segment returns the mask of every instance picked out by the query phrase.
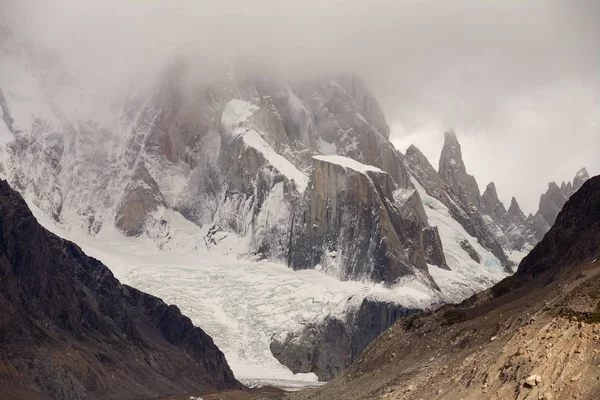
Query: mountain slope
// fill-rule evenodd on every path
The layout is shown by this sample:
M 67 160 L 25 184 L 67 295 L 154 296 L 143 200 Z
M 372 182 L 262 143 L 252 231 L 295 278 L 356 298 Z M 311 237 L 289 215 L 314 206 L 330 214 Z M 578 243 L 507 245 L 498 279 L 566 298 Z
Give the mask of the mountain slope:
M 3 398 L 20 397 L 19 393 L 45 398 L 77 399 L 82 398 L 145 398 L 194 390 L 201 391 L 241 387 L 234 377 L 223 355 L 208 335 L 198 328 L 174 306 L 167 305 L 159 299 L 119 283 L 108 269 L 98 261 L 85 255 L 79 247 L 52 234 L 39 225 L 20 195 L 10 188 L 6 181 L 0 181 L 0 352 L 0 392 Z
M 265 338 L 269 338 L 278 358 L 295 372 L 324 372 L 320 379 L 328 379 L 350 364 L 371 340 L 401 316 L 422 309 L 460 301 L 512 273 L 513 249 L 527 251 L 532 240 L 523 234 L 521 220 L 496 222 L 503 212 L 493 212 L 498 195 L 488 190 L 481 196 L 475 178 L 467 173 L 455 133 L 448 134 L 438 173 L 426 159 L 416 161 L 396 150 L 389 139 L 389 128 L 374 96 L 356 75 L 323 75 L 289 79 L 233 64 L 223 65 L 208 74 L 193 60 L 180 59 L 169 64 L 147 87 L 116 96 L 103 91 L 91 92 L 71 77 L 56 57 L 41 57 L 43 51 L 21 43 L 5 31 L 0 37 L 0 174 L 34 206 L 53 219 L 52 225 L 79 241 L 110 236 L 119 241 L 151 239 L 166 265 L 151 264 L 177 281 L 188 274 L 230 267 L 268 261 L 297 271 L 314 269 L 328 275 L 323 280 L 330 289 L 343 280 L 370 288 L 333 307 L 328 316 L 313 306 L 306 315 L 286 312 L 287 307 L 303 309 L 302 304 L 282 305 L 288 297 L 277 291 L 279 309 L 272 315 L 286 315 L 285 324 L 266 323 L 258 345 L 246 353 L 238 334 L 269 315 L 250 308 L 246 320 L 230 332 L 215 328 L 221 345 L 237 339 L 236 346 L 220 346 L 247 371 L 249 364 L 265 359 Z M 127 281 L 174 301 L 180 306 L 196 307 L 202 299 L 182 299 L 152 285 L 157 276 L 149 269 L 139 268 L 140 277 Z M 183 272 L 177 267 L 184 249 L 192 256 L 223 256 L 221 260 L 194 264 L 199 271 Z M 260 268 L 272 288 L 288 286 L 274 281 L 289 276 L 279 270 Z M 218 301 L 231 301 L 221 289 L 241 279 L 230 270 L 227 279 L 219 280 Z M 310 337 L 315 331 L 327 339 L 322 351 L 298 339 Z M 202 326 L 221 326 L 220 314 L 203 313 Z M 322 276 L 298 273 L 305 288 Z M 239 313 L 228 308 L 226 318 L 238 320 Z M 222 253 L 248 261 L 234 264 Z M 371 289 L 381 286 L 382 297 L 371 296 Z M 245 292 L 247 304 L 258 303 Z M 373 312 L 381 316 L 377 321 L 367 318 Z M 294 332 L 281 332 L 283 327 L 294 326 Z M 123 264 L 103 262 L 115 269 Z M 314 355 L 310 360 L 301 357 L 307 352 Z M 269 367 L 275 361 L 267 354 Z
M 565 398 L 596 399 L 600 393 L 598 346 L 600 342 L 600 308 L 598 295 L 600 286 L 600 175 L 586 182 L 567 202 L 547 235 L 522 262 L 516 274 L 457 306 L 446 306 L 433 313 L 413 315 L 400 321 L 370 344 L 354 364 L 333 381 L 321 388 L 286 396 L 291 399 L 459 399 L 560 399 Z
M 436 287 L 428 273 L 422 235 L 428 225 L 422 204 L 407 175 L 402 156 L 389 141 L 389 129 L 376 100 L 357 76 L 325 76 L 293 81 L 268 76 L 262 72 L 230 65 L 208 79 L 199 79 L 191 61 L 180 60 L 166 67 L 153 85 L 123 98 L 104 97 L 87 92 L 71 79 L 60 64 L 33 63 L 42 51 L 24 45 L 9 34 L 1 37 L 0 85 L 3 122 L 1 128 L 2 174 L 12 185 L 62 226 L 95 235 L 105 227 L 115 226 L 129 236 L 149 235 L 162 249 L 171 247 L 172 228 L 165 210 L 175 210 L 197 225 L 214 225 L 216 230 L 231 232 L 245 240 L 239 251 L 247 256 L 281 261 L 294 268 L 320 268 L 340 279 L 369 279 L 390 284 L 409 274 Z M 368 251 L 354 255 L 348 235 L 338 240 L 313 234 L 304 224 L 303 216 L 327 205 L 328 200 L 314 205 L 315 198 L 328 191 L 329 182 L 309 181 L 321 163 L 312 156 L 338 155 L 381 170 L 388 177 L 378 180 L 383 184 L 362 186 L 371 198 L 381 189 L 387 199 L 382 219 L 391 221 L 367 227 L 368 218 L 351 221 L 351 213 L 344 218 L 359 231 L 373 235 Z M 292 238 L 298 235 L 322 242 L 307 259 Z M 320 232 L 335 229 L 331 220 L 312 220 Z M 353 170 L 341 169 L 336 176 L 343 181 Z M 430 243 L 439 243 L 433 231 L 429 231 Z M 335 261 L 328 255 L 338 253 Z

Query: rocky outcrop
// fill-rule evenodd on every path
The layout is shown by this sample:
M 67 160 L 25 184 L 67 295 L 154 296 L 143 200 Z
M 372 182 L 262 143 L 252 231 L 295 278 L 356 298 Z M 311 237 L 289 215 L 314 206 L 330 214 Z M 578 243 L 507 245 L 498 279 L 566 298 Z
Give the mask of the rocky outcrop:
M 469 242 L 466 240 L 462 240 L 458 242 L 460 246 L 471 258 L 471 259 L 477 263 L 481 263 L 481 259 L 479 255 Z
M 467 207 L 474 206 L 476 209 L 481 208 L 481 196 L 478 185 L 474 177 L 468 174 L 462 158 L 462 152 L 455 131 L 451 130 L 444 133 L 444 143 L 440 158 L 438 171 L 442 180 L 447 183 L 449 190 L 453 192 Z
M 129 184 L 125 189 L 125 194 L 121 203 L 117 209 L 117 213 L 115 222 L 115 226 L 124 232 L 127 236 L 138 236 L 144 233 L 145 225 L 148 219 L 159 207 L 165 205 L 164 200 L 156 182 L 148 172 L 142 162 L 137 168 Z
M 586 168 L 584 167 L 577 172 L 576 175 L 573 180 L 572 187 L 572 193 L 567 190 L 565 192 L 569 197 L 580 189 L 586 181 L 590 179 L 590 176 Z
M 543 278 L 552 280 L 561 273 L 587 260 L 591 261 L 597 257 L 600 250 L 600 175 L 586 181 L 576 193 L 572 195 L 558 215 L 553 226 L 539 243 L 522 261 L 517 272 L 494 287 L 492 292 L 498 295 L 505 292 L 528 284 L 529 282 Z
M 589 179 L 589 175 L 586 169 L 582 168 L 576 175 L 572 183 L 570 182 L 566 184 L 563 182 L 560 187 L 554 182 L 549 182 L 547 191 L 540 196 L 539 208 L 535 216 L 542 219 L 547 223 L 547 229 L 542 223 L 538 235 L 540 240 L 554 222 L 558 214 L 571 195 L 575 192 Z
M 540 240 L 538 237 L 539 233 L 537 233 L 545 228 L 536 227 L 536 220 L 533 215 L 525 216 L 520 207 L 516 199 L 513 197 L 505 218 L 506 222 L 504 233 L 511 244 L 513 249 L 520 251 L 528 251 Z
M 597 371 L 598 359 L 596 352 L 600 315 L 598 304 L 600 265 L 600 175 L 589 180 L 567 201 L 551 229 L 522 262 L 518 271 L 495 286 L 455 306 L 446 306 L 432 313 L 417 313 L 402 319 L 371 343 L 356 361 L 334 380 L 321 387 L 286 395 L 285 399 L 302 400 L 321 400 L 339 398 L 350 400 L 418 398 L 459 400 L 464 399 L 560 399 L 570 396 L 588 400 L 597 399 L 600 388 Z
M 324 322 L 308 324 L 301 332 L 292 332 L 281 338 L 275 338 L 271 344 L 271 351 L 278 360 L 296 373 L 315 373 L 321 381 L 331 380 L 354 362 L 369 343 L 392 325 L 399 319 L 416 311 L 390 303 L 369 299 L 365 299 L 356 310 L 352 311 L 342 319 L 334 317 L 328 317 Z
M 444 179 L 441 175 L 436 172 L 427 159 L 416 146 L 410 146 L 406 152 L 406 165 L 411 174 L 419 183 L 428 194 L 438 200 L 447 207 L 452 218 L 459 222 L 468 234 L 476 238 L 482 246 L 494 254 L 507 270 L 510 270 L 512 264 L 509 260 L 495 232 L 491 230 L 491 226 L 484 218 L 484 214 L 466 198 L 477 198 L 476 202 L 482 204 L 481 197 L 475 195 L 476 182 L 467 175 L 461 156 L 460 148 L 453 130 L 445 135 L 446 139 L 445 150 L 441 156 L 446 158 L 440 161 L 440 165 L 444 165 L 445 170 L 449 180 Z M 466 192 L 464 188 L 470 188 Z M 468 205 L 464 201 L 469 201 Z
M 487 186 L 482 196 L 482 210 L 494 220 L 501 228 L 505 228 L 507 224 L 507 212 L 502 202 L 499 200 L 495 185 L 492 181 Z
M 563 192 L 554 181 L 548 184 L 548 189 L 540 198 L 538 214 L 550 225 L 554 224 L 554 220 L 568 199 Z
M 523 220 L 526 218 L 524 213 L 522 211 L 515 197 L 513 197 L 512 196 L 510 205 L 506 215 L 507 221 L 510 223 L 515 223 Z
M 241 387 L 234 377 L 223 355 L 208 335 L 198 328 L 174 306 L 169 306 L 157 298 L 121 284 L 104 265 L 83 253 L 79 247 L 48 232 L 37 223 L 21 196 L 11 189 L 6 181 L 0 181 L 0 273 L 3 277 L 0 283 L 0 356 L 2 363 L 0 370 L 0 393 L 21 390 L 43 398 L 80 399 L 148 398 L 168 394 Z
M 589 176 L 585 168 L 578 172 L 573 182 L 563 183 L 560 187 L 552 181 L 546 193 L 541 196 L 539 211 L 534 215 L 524 216 L 514 196 L 508 211 L 500 200 L 494 182 L 489 183 L 481 197 L 475 177 L 468 174 L 462 158 L 460 145 L 454 131 L 447 131 L 445 135 L 444 147 L 441 154 L 439 174 L 437 173 L 423 154 L 414 146 L 410 146 L 406 151 L 407 166 L 411 173 L 429 194 L 447 206 L 452 215 L 465 229 L 469 234 L 477 238 L 484 247 L 490 251 L 507 266 L 511 264 L 506 255 L 514 250 L 527 253 L 540 241 L 553 223 L 556 216 L 569 197 Z
M 443 249 L 443 244 L 439 235 L 438 227 L 434 226 L 430 226 L 423 229 L 423 244 L 425 252 L 425 257 L 428 264 L 435 265 L 443 269 L 450 270 L 447 264 Z
M 367 279 L 377 282 L 393 283 L 404 275 L 416 275 L 432 286 L 436 286 L 432 279 L 428 277 L 426 261 L 420 234 L 424 226 L 402 218 L 393 198 L 393 184 L 387 173 L 344 157 L 336 156 L 314 157 L 314 164 L 304 203 L 296 217 L 295 226 L 292 231 L 290 255 L 290 266 L 296 269 L 311 268 L 315 265 L 320 265 L 343 279 Z

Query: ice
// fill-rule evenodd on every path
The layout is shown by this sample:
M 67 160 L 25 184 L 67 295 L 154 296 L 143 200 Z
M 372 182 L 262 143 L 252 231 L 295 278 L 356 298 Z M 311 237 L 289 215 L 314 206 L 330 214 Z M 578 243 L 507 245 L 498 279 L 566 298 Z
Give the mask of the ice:
M 444 294 L 455 302 L 459 301 L 477 292 L 488 288 L 508 275 L 498 259 L 490 252 L 482 247 L 475 238 L 467 233 L 460 223 L 452 218 L 447 207 L 435 198 L 430 196 L 414 177 L 412 181 L 423 202 L 430 226 L 437 226 L 443 246 L 445 258 L 451 271 L 444 270 L 434 266 L 429 266 L 430 273 Z M 474 261 L 462 248 L 458 242 L 466 239 L 481 257 L 481 264 Z
M 380 169 L 373 166 L 361 163 L 353 159 L 347 157 L 336 155 L 318 155 L 313 157 L 314 159 L 327 162 L 338 165 L 346 169 L 346 168 L 351 169 L 364 174 L 370 172 L 385 173 Z
M 314 270 L 295 271 L 282 264 L 265 261 L 252 261 L 240 259 L 236 253 L 224 254 L 222 244 L 207 247 L 204 240 L 208 227 L 199 228 L 175 212 L 165 210 L 162 218 L 169 220 L 173 235 L 164 250 L 159 250 L 152 240 L 144 236 L 136 238 L 124 236 L 114 228 L 106 227 L 94 238 L 75 229 L 66 231 L 56 225 L 45 213 L 28 202 L 38 221 L 58 235 L 74 241 L 89 255 L 100 260 L 109 267 L 121 282 L 160 297 L 167 303 L 174 304 L 198 326 L 207 332 L 224 353 L 237 379 L 252 384 L 270 384 L 291 389 L 317 385 L 315 374 L 295 374 L 276 360 L 270 352 L 271 339 L 275 336 L 301 329 L 306 323 L 318 321 L 330 315 L 340 317 L 350 310 L 356 308 L 366 297 L 394 302 L 409 308 L 427 309 L 438 305 L 442 298 L 415 278 L 405 278 L 397 287 L 389 288 L 381 284 L 351 281 L 342 282 L 333 277 Z M 224 246 L 235 249 L 235 235 L 229 234 Z
M 258 107 L 241 100 L 232 100 L 227 103 L 222 113 L 221 119 L 223 126 L 230 130 L 231 134 L 242 137 L 245 145 L 253 148 L 260 152 L 271 165 L 290 180 L 294 182 L 299 192 L 303 193 L 308 183 L 308 177 L 297 168 L 288 160 L 276 152 L 253 127 L 242 127 L 243 123 L 249 118 Z

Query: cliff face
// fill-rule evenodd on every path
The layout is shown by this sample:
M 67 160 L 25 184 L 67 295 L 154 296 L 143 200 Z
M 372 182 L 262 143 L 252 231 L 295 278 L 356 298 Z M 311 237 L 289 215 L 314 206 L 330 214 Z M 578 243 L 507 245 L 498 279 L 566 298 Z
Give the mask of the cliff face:
M 313 176 L 313 155 L 339 155 L 379 169 L 385 173 L 385 178 L 370 177 L 370 182 L 376 181 L 383 194 L 373 195 L 377 190 L 358 179 L 349 179 L 358 192 L 335 196 L 338 209 L 356 210 L 357 204 L 380 203 L 370 209 L 381 209 L 373 216 L 359 215 L 353 228 L 333 247 L 339 248 L 340 258 L 325 268 L 339 268 L 342 279 L 366 278 L 391 283 L 399 277 L 419 270 L 427 275 L 422 237 L 423 229 L 428 225 L 422 203 L 408 177 L 403 157 L 389 140 L 389 130 L 379 104 L 357 76 L 327 76 L 293 82 L 267 76 L 262 72 L 230 67 L 208 80 L 199 79 L 186 61 L 177 61 L 164 70 L 153 87 L 125 100 L 100 102 L 70 83 L 66 85 L 47 76 L 40 77 L 20 66 L 19 57 L 7 52 L 7 57 L 16 57 L 14 76 L 31 75 L 31 80 L 43 80 L 36 90 L 9 79 L 0 79 L 0 88 L 11 95 L 2 97 L 2 126 L 3 176 L 59 224 L 97 234 L 108 224 L 131 236 L 148 235 L 162 248 L 167 246 L 172 233 L 167 211 L 173 209 L 198 225 L 215 225 L 244 239 L 243 254 L 283 262 L 298 268 L 313 268 L 326 260 L 332 249 L 324 249 L 322 239 L 327 235 L 330 246 L 334 227 L 329 220 L 329 232 L 310 237 L 306 229 L 298 233 L 325 250 L 305 255 L 290 246 L 290 231 L 297 213 L 315 216 L 324 213 L 327 201 L 306 201 L 341 190 L 340 186 L 326 193 L 305 193 L 309 178 Z M 73 105 L 47 100 L 72 97 L 74 91 L 81 99 L 82 104 L 96 113 L 80 113 L 70 109 Z M 354 233 L 373 236 L 366 248 L 349 243 Z M 22 111 L 30 105 L 19 103 L 20 98 L 35 98 L 40 109 Z M 379 269 L 371 271 L 378 262 L 384 265 Z M 315 185 L 309 190 L 327 190 Z M 36 114 L 35 121 L 23 116 Z M 383 243 L 374 245 L 377 236 Z
M 563 182 L 560 187 L 554 182 L 549 182 L 547 191 L 540 196 L 539 208 L 535 216 L 544 220 L 549 227 L 553 224 L 558 214 L 570 196 L 582 187 L 583 183 L 589 179 L 589 175 L 586 169 L 582 168 L 575 176 L 572 183 L 570 181 L 566 184 Z M 541 236 L 546 233 L 545 231 L 540 233 Z
M 416 275 L 435 286 L 433 280 L 428 277 L 421 233 L 426 226 L 424 220 L 412 221 L 403 218 L 393 198 L 393 184 L 387 173 L 344 157 L 336 156 L 316 156 L 314 160 L 314 167 L 305 198 L 306 204 L 298 215 L 293 233 L 290 261 L 293 268 L 311 268 L 315 265 L 329 266 L 342 279 L 356 279 L 367 278 L 376 282 L 394 282 L 404 275 Z
M 524 258 L 515 274 L 501 282 L 492 291 L 498 293 L 526 285 L 531 281 L 543 278 L 553 280 L 561 273 L 587 260 L 592 260 L 596 257 L 600 244 L 600 177 L 597 176 L 586 181 L 569 199 L 558 215 L 552 227 L 537 246 Z
M 417 311 L 412 309 L 408 309 L 394 304 L 365 299 L 358 308 L 343 318 L 328 317 L 324 322 L 308 324 L 302 332 L 290 333 L 284 337 L 275 339 L 271 344 L 271 351 L 278 360 L 296 373 L 303 373 L 314 372 L 322 381 L 329 381 L 341 373 L 354 362 L 373 340 L 395 323 L 399 319 Z
M 438 200 L 447 207 L 452 218 L 461 224 L 467 233 L 476 239 L 486 249 L 493 253 L 506 269 L 510 270 L 511 264 L 502 245 L 505 241 L 502 235 L 497 234 L 498 230 L 495 226 L 491 226 L 484 217 L 486 215 L 481 209 L 486 206 L 479 193 L 477 184 L 473 177 L 466 172 L 459 145 L 454 131 L 446 133 L 446 140 L 440 161 L 440 165 L 443 169 L 443 174 L 436 172 L 427 159 L 415 146 L 411 146 L 407 149 L 406 156 L 407 167 L 414 178 L 423 188 L 427 194 Z M 490 200 L 486 194 L 486 200 Z
M 461 148 L 454 130 L 450 130 L 444 134 L 445 139 L 440 158 L 438 173 L 442 179 L 459 199 L 468 207 L 471 206 L 477 208 L 481 208 L 481 196 L 478 185 L 474 177 L 467 173 L 465 165 L 463 161 Z
M 450 211 L 454 219 L 458 221 L 470 235 L 476 237 L 485 248 L 489 250 L 506 266 L 511 266 L 508 255 L 514 251 L 526 254 L 539 242 L 555 220 L 556 216 L 572 193 L 579 188 L 590 177 L 584 167 L 579 171 L 573 181 L 559 186 L 552 181 L 546 193 L 541 196 L 539 211 L 534 215 L 524 216 L 516 199 L 512 198 L 508 211 L 499 198 L 496 186 L 493 182 L 489 183 L 481 196 L 475 178 L 467 172 L 462 156 L 460 145 L 454 130 L 445 133 L 445 139 L 439 163 L 439 171 L 436 172 L 424 155 L 414 145 L 408 148 L 406 154 L 407 167 L 412 175 L 426 191 L 430 195 L 443 203 Z
M 597 353 L 600 310 L 598 299 L 600 268 L 600 175 L 587 181 L 566 203 L 549 232 L 521 263 L 517 272 L 493 287 L 455 306 L 446 306 L 432 313 L 418 313 L 402 319 L 372 342 L 356 361 L 334 380 L 319 388 L 286 395 L 286 399 L 305 400 L 340 398 L 351 400 L 380 398 L 393 399 L 507 399 L 558 399 L 573 397 L 589 400 L 596 399 L 600 390 Z
M 234 377 L 223 355 L 208 335 L 198 328 L 174 306 L 169 306 L 157 298 L 120 284 L 106 267 L 96 260 L 87 256 L 75 245 L 61 239 L 42 228 L 32 215 L 21 196 L 11 189 L 6 181 L 0 181 L 0 333 L 0 353 L 2 360 L 0 371 L 0 393 L 20 391 L 41 397 L 68 399 L 91 398 L 144 398 L 193 390 L 198 391 L 241 387 Z

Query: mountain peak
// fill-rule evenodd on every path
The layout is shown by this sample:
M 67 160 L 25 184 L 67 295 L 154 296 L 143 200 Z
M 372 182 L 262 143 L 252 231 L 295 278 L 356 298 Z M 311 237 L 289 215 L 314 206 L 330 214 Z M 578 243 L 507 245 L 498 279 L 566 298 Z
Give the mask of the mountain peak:
M 443 179 L 451 173 L 455 173 L 457 172 L 463 174 L 467 172 L 463 161 L 461 147 L 454 130 L 449 130 L 444 133 L 444 143 L 440 157 L 439 168 L 439 172 Z
M 574 265 L 588 258 L 593 259 L 597 256 L 600 249 L 597 238 L 600 233 L 600 185 L 600 177 L 596 177 L 586 181 L 578 191 L 571 196 L 557 216 L 552 227 L 543 239 L 522 262 L 516 274 L 508 280 L 521 284 L 544 274 L 556 275 L 559 271 Z
M 475 178 L 467 173 L 465 165 L 462 156 L 461 147 L 454 130 L 447 130 L 444 135 L 445 139 L 440 158 L 439 165 L 439 175 L 449 186 L 451 190 L 467 204 L 472 204 L 478 209 L 481 204 L 481 195 Z
M 491 195 L 497 198 L 497 191 L 494 182 L 490 182 L 486 187 L 486 189 L 484 193 L 487 192 Z
M 577 172 L 576 177 L 582 177 L 586 179 L 589 179 L 589 174 L 586 168 L 587 167 L 583 167 Z
M 548 182 L 548 190 L 553 190 L 560 189 L 558 185 L 555 181 L 550 181 L 552 182 Z
M 513 196 L 508 210 L 507 213 L 507 218 L 513 222 L 515 218 L 521 219 L 525 219 L 525 216 L 520 207 L 515 197 Z
M 422 152 L 413 144 L 411 144 L 407 149 L 405 153 L 408 157 L 409 154 L 415 154 L 422 155 Z
M 522 211 L 519 204 L 518 203 L 517 199 L 513 196 L 511 199 L 511 202 L 509 208 L 509 213 L 512 210 L 520 212 L 522 212 Z
M 572 191 L 577 191 L 586 181 L 590 179 L 589 173 L 585 167 L 582 167 L 577 173 L 573 180 L 573 186 Z
M 445 141 L 446 140 L 450 140 L 458 142 L 458 140 L 455 132 L 454 129 L 450 129 L 444 132 Z

